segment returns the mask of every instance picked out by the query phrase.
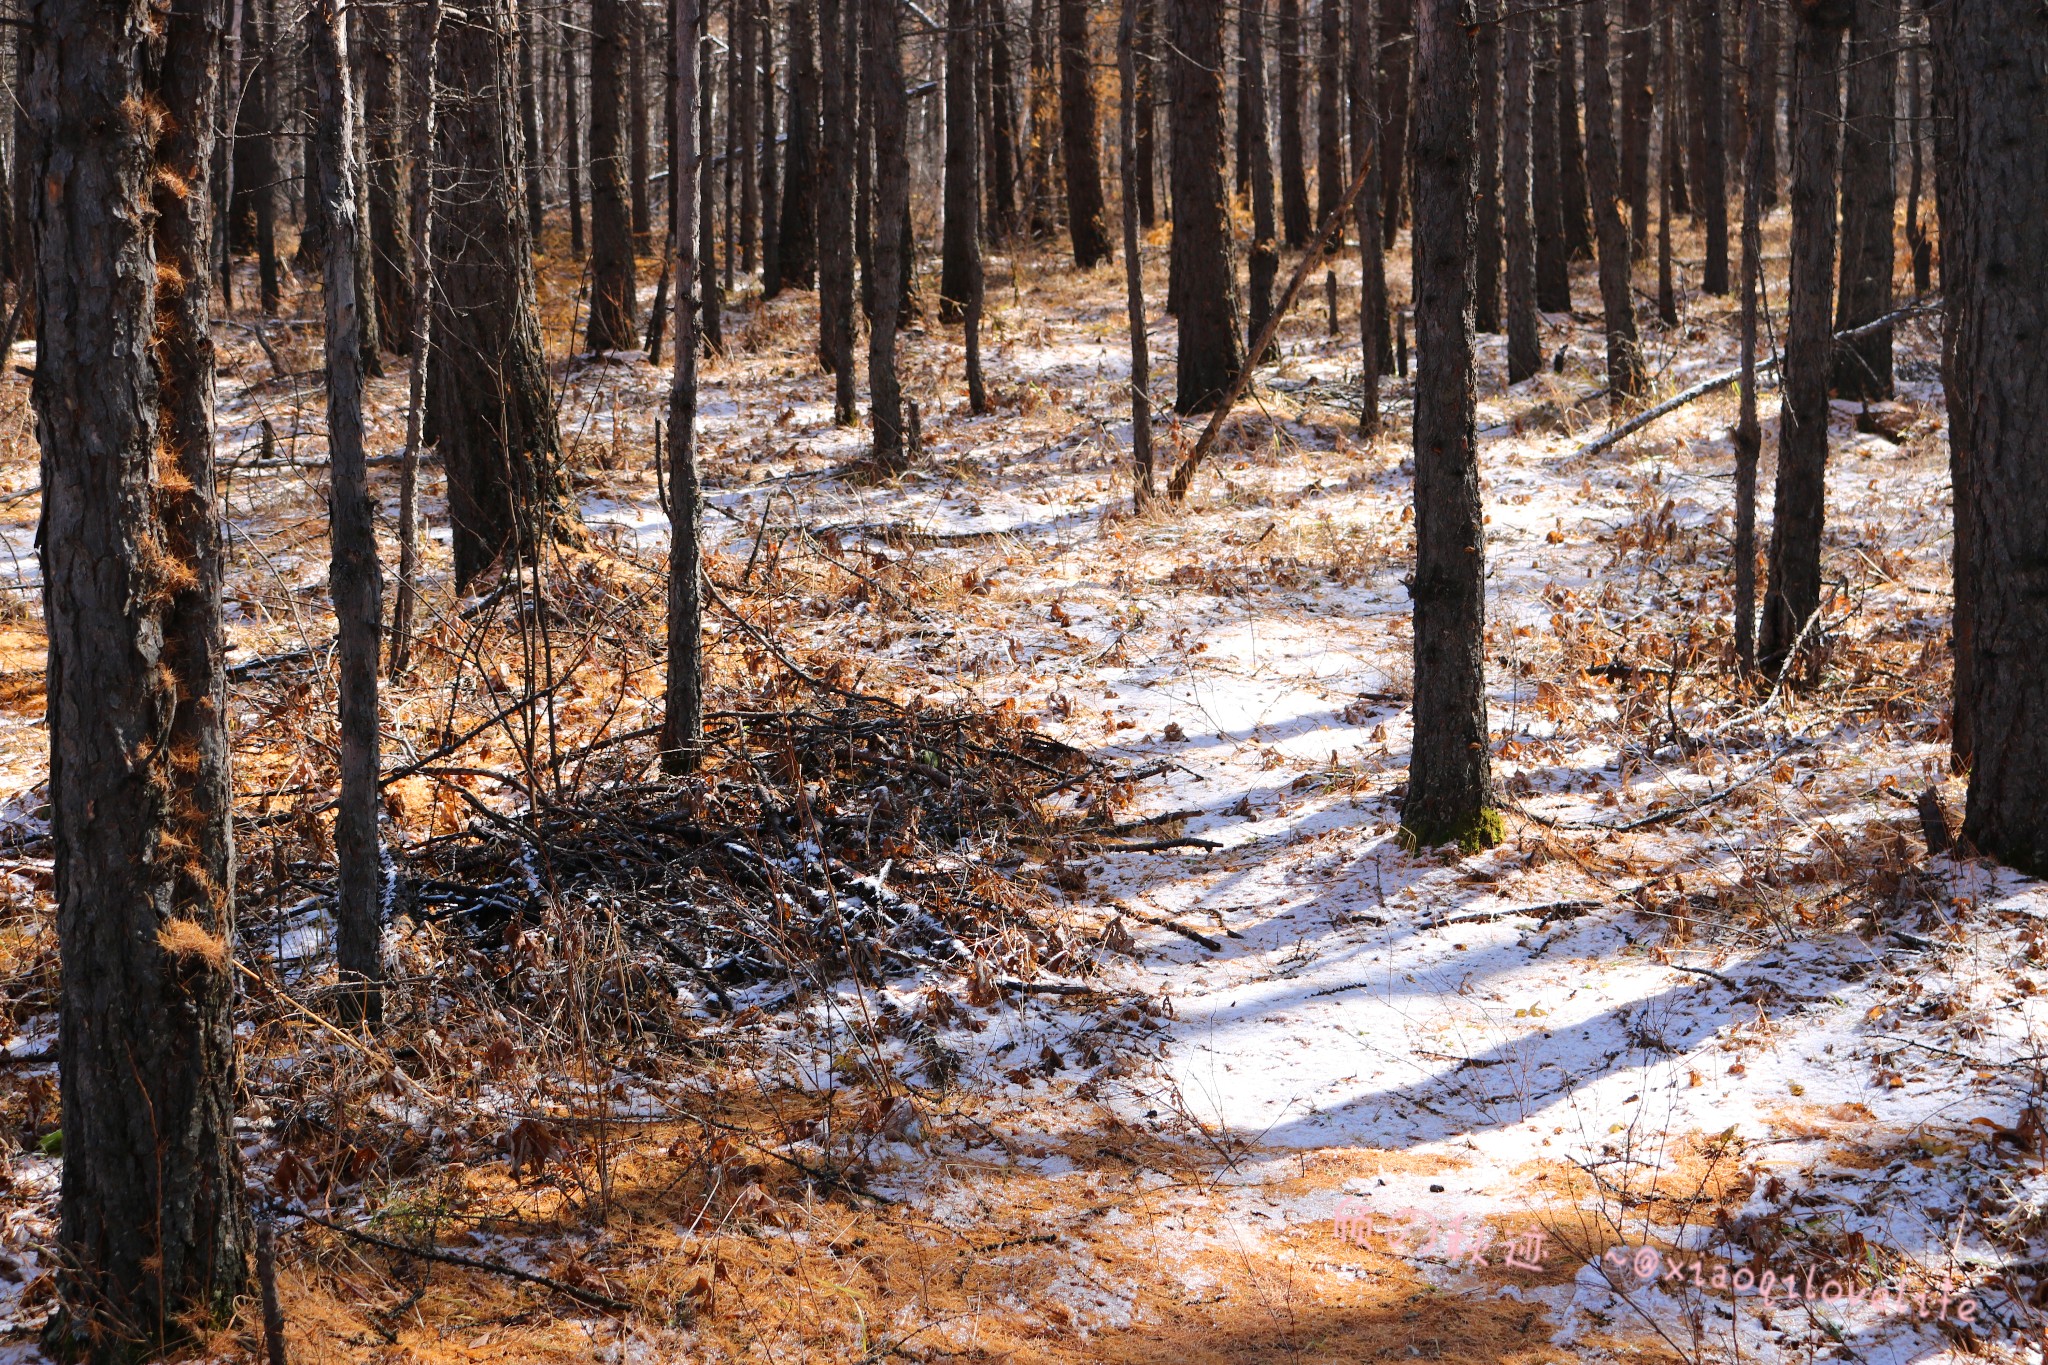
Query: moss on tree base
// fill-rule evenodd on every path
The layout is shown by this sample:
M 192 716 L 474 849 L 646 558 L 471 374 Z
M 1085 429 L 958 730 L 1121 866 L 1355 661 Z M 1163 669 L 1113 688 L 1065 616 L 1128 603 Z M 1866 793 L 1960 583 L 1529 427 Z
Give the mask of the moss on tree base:
M 1403 823 L 1396 839 L 1405 851 L 1414 852 L 1424 848 L 1455 843 L 1464 853 L 1473 853 L 1500 843 L 1505 838 L 1505 826 L 1501 814 L 1492 807 L 1483 807 L 1466 818 L 1442 822 Z

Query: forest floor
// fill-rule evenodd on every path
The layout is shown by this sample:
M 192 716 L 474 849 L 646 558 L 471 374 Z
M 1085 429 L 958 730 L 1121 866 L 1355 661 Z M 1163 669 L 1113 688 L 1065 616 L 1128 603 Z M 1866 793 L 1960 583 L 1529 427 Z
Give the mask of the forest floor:
M 1479 418 L 1487 526 L 1489 711 L 1509 838 L 1488 853 L 1403 852 L 1395 839 L 1410 724 L 1408 384 L 1387 380 L 1388 433 L 1356 440 L 1355 262 L 1340 267 L 1341 335 L 1304 312 L 1184 509 L 1131 514 L 1121 268 L 1077 276 L 1045 256 L 991 263 L 986 350 L 994 413 L 966 413 L 958 331 L 927 322 L 904 339 L 905 391 L 923 404 L 924 459 L 896 482 L 861 481 L 812 355 L 814 295 L 730 303 L 731 352 L 702 370 L 715 706 L 759 730 L 878 695 L 907 734 L 899 781 L 797 802 L 897 813 L 941 756 L 919 748 L 920 717 L 981 714 L 1010 742 L 1058 740 L 1096 766 L 1019 799 L 1018 832 L 933 851 L 910 820 L 882 863 L 836 881 L 816 843 L 784 843 L 842 941 L 776 972 L 663 976 L 628 897 L 567 896 L 515 857 L 512 919 L 422 913 L 453 876 L 419 874 L 393 927 L 392 1023 L 373 1039 L 326 1025 L 321 806 L 334 784 L 316 330 L 276 328 L 273 361 L 241 327 L 220 334 L 247 973 L 244 1158 L 280 1233 L 281 1282 L 293 1360 L 1456 1361 L 2041 1359 L 2048 1132 L 2040 1107 L 2048 894 L 1985 862 L 1927 854 L 1914 798 L 1946 773 L 1948 482 L 1935 317 L 1901 326 L 1897 402 L 1836 406 L 1819 676 L 1801 688 L 1743 690 L 1730 680 L 1731 389 L 1591 457 L 1580 448 L 1605 425 L 1597 308 L 1545 318 L 1557 369 L 1508 389 L 1500 337 L 1481 338 Z M 429 481 L 428 627 L 416 670 L 391 688 L 385 742 L 391 839 L 406 868 L 575 791 L 641 791 L 661 689 L 660 586 L 667 533 L 651 457 L 667 376 L 640 356 L 574 357 L 576 283 L 558 250 L 543 277 L 545 326 L 590 542 L 551 564 L 544 605 L 491 615 L 523 586 L 451 587 L 437 471 Z M 48 851 L 35 846 L 46 761 L 33 559 L 35 456 L 21 381 L 0 394 L 0 527 L 16 564 L 0 645 L 0 814 L 18 834 L 1 937 L 13 1024 L 0 1115 L 23 1149 L 6 1157 L 0 1311 L 24 1360 L 46 1310 L 56 1177 Z M 1734 366 L 1733 304 L 1685 290 L 1682 325 L 1646 335 L 1660 394 Z M 922 966 L 847 942 L 841 895 L 908 926 L 921 898 L 995 908 L 980 939 L 951 917 Z M 373 386 L 372 454 L 397 450 L 406 384 L 402 362 Z M 256 1348 L 253 1312 L 204 1352 L 238 1359 Z M 662 913 L 718 915 L 704 881 Z M 1766 541 L 1776 394 L 1764 393 Z M 1772 301 L 1782 301 L 1782 215 L 1773 221 Z M 1163 238 L 1148 249 L 1151 298 L 1163 298 Z M 1169 460 L 1199 429 L 1161 422 Z M 1171 320 L 1152 339 L 1170 393 Z M 716 807 L 717 782 L 663 798 Z M 526 1284 L 449 1256 L 546 1277 Z

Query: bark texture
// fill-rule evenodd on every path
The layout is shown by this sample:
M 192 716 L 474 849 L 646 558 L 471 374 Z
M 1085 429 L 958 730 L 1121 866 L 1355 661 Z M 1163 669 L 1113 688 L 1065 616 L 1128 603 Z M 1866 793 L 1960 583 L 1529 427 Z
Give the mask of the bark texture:
M 1539 309 L 1549 312 L 1569 312 L 1571 301 L 1559 141 L 1559 85 L 1554 13 L 1541 6 L 1531 9 L 1535 55 L 1532 148 L 1532 204 L 1535 246 L 1536 297 Z
M 1702 157 L 1696 171 L 1694 201 L 1705 221 L 1705 252 L 1701 287 L 1706 294 L 1724 295 L 1730 291 L 1726 171 L 1728 147 L 1723 73 L 1724 30 L 1720 0 L 1698 0 L 1697 14 L 1700 54 L 1698 89 L 1701 106 L 1697 114 L 1702 128 Z
M 788 130 L 784 161 L 787 171 L 782 184 L 778 246 L 779 279 L 784 286 L 813 287 L 817 271 L 817 235 L 818 187 L 826 172 L 820 161 L 819 130 L 820 91 L 814 32 L 815 6 L 812 0 L 797 0 L 789 6 L 789 75 Z
M 974 79 L 975 0 L 948 0 L 945 42 L 945 140 L 941 274 L 938 311 L 942 323 L 962 322 L 974 287 L 974 274 L 979 269 L 980 165 Z
M 1542 365 L 1541 319 L 1538 313 L 1536 251 L 1532 207 L 1532 16 L 1521 0 L 1508 0 L 1508 13 L 1504 24 L 1502 184 L 1505 265 L 1504 284 L 1506 311 L 1508 381 L 1515 384 L 1535 374 Z
M 672 100 L 673 166 L 677 179 L 670 196 L 676 276 L 673 363 L 668 422 L 668 479 L 671 538 L 666 608 L 668 646 L 661 750 L 663 768 L 672 774 L 694 770 L 701 756 L 703 730 L 701 489 L 695 433 L 699 344 L 688 284 L 698 273 L 696 250 L 697 181 L 702 172 L 698 123 L 701 0 L 674 0 L 671 60 L 675 76 Z M 836 25 L 836 0 L 824 0 L 824 10 Z
M 1414 739 L 1402 816 L 1405 841 L 1422 846 L 1451 842 L 1474 848 L 1499 841 L 1501 820 L 1492 809 L 1484 666 L 1485 555 L 1475 433 L 1473 292 L 1475 218 L 1473 200 L 1476 76 L 1470 0 L 1420 0 L 1417 21 L 1418 93 L 1414 147 L 1415 221 L 1415 312 L 1419 349 L 1414 426 L 1416 561 L 1410 592 L 1414 602 Z
M 1620 215 L 1619 150 L 1614 128 L 1614 105 L 1609 74 L 1608 0 L 1585 0 L 1582 15 L 1586 80 L 1587 161 L 1596 231 L 1610 400 L 1617 410 L 1644 392 L 1645 380 L 1630 279 L 1632 254 L 1627 229 Z
M 853 232 L 853 203 L 855 146 L 851 121 L 844 114 L 854 96 L 857 71 L 853 10 L 862 0 L 819 0 L 822 108 L 834 112 L 824 119 L 818 211 L 820 318 L 820 363 L 835 378 L 835 421 L 848 426 L 855 420 Z
M 1177 411 L 1185 414 L 1206 410 L 1221 398 L 1242 365 L 1230 256 L 1224 182 L 1223 11 L 1221 0 L 1178 0 L 1170 5 L 1167 50 L 1170 103 L 1174 120 L 1172 141 L 1173 261 L 1178 312 Z
M 2048 12 L 2018 0 L 1930 8 L 1943 281 L 1947 292 L 1944 380 L 1949 404 L 1956 515 L 1956 637 L 1955 730 L 1957 755 L 1972 773 L 1962 831 L 1974 846 L 2036 876 L 2048 868 L 2048 730 L 2040 722 L 2048 703 L 2048 672 L 2040 665 L 2048 640 L 2048 468 L 2040 458 L 2042 432 L 2048 429 L 2048 383 L 2039 361 L 2048 326 L 2048 218 L 2040 212 L 2048 187 Z
M 246 1278 L 241 1164 L 234 1134 L 232 837 L 220 595 L 222 554 L 213 464 L 214 358 L 207 331 L 213 117 L 223 19 L 219 0 L 184 0 L 158 9 L 133 0 L 28 5 L 21 111 L 34 126 L 31 205 L 39 334 L 34 396 L 46 511 L 40 540 L 48 637 L 49 783 L 61 992 L 59 1054 L 65 1151 L 59 1200 L 60 1304 L 49 1344 L 110 1365 L 149 1354 L 197 1320 L 224 1318 Z
M 1847 330 L 1883 316 L 1893 309 L 1894 221 L 1897 203 L 1894 124 L 1896 106 L 1898 21 L 1897 0 L 1855 0 L 1847 47 L 1846 108 L 1842 131 L 1841 196 L 1841 266 L 1835 330 Z M 1887 400 L 1893 391 L 1893 333 L 1888 327 L 1836 347 L 1833 387 L 1842 397 Z
M 1090 53 L 1087 0 L 1058 0 L 1062 146 L 1065 168 L 1068 224 L 1076 267 L 1086 270 L 1111 258 L 1102 184 L 1097 107 Z
M 1305 163 L 1302 111 L 1303 105 L 1303 42 L 1300 0 L 1279 0 L 1276 15 L 1278 122 L 1278 159 L 1281 189 L 1281 215 L 1286 244 L 1294 249 L 1305 245 L 1314 229 L 1311 223 Z M 1239 23 L 1246 23 L 1246 14 L 1241 10 Z
M 1500 192 L 1501 138 L 1501 0 L 1476 0 L 1477 122 L 1475 168 L 1477 206 L 1475 278 L 1475 327 L 1478 332 L 1495 333 L 1502 331 L 1502 221 Z
M 591 0 L 589 147 L 591 187 L 591 285 L 585 346 L 592 351 L 627 350 L 637 346 L 635 265 L 626 143 L 628 27 L 632 22 L 629 0 Z
M 873 253 L 877 305 L 870 321 L 869 354 L 871 458 L 878 469 L 892 474 L 907 468 L 913 453 L 906 438 L 903 401 L 895 354 L 900 308 L 891 305 L 903 294 L 904 239 L 908 231 L 909 179 L 905 99 L 902 76 L 900 22 L 897 0 L 865 0 L 867 82 L 874 118 L 876 240 Z

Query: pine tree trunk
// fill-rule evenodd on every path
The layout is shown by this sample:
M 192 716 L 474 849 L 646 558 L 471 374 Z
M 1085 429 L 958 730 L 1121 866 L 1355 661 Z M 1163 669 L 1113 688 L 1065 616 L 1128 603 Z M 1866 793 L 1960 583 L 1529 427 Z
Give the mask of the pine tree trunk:
M 1909 176 L 1905 229 L 1916 295 L 1925 296 L 1932 288 L 1932 243 L 1920 216 L 1924 180 L 1925 106 L 1919 49 L 1909 44 L 1905 51 L 1908 104 Z
M 1056 105 L 1051 45 L 1047 42 L 1047 0 L 1030 0 L 1029 14 L 1027 91 L 1029 119 L 1025 181 L 1028 235 L 1035 241 L 1051 236 L 1056 227 L 1054 169 Z
M 673 183 L 670 188 L 671 236 L 678 284 L 675 290 L 673 368 L 669 405 L 667 482 L 672 530 L 667 591 L 667 651 L 663 727 L 660 741 L 663 769 L 672 775 L 693 771 L 700 761 L 703 744 L 704 698 L 702 655 L 702 498 L 696 439 L 698 339 L 688 283 L 700 273 L 696 255 L 697 183 L 703 172 L 698 114 L 703 0 L 673 0 L 671 44 L 674 85 L 671 109 Z M 826 23 L 828 97 L 838 61 L 837 0 L 822 0 Z
M 1643 393 L 1646 381 L 1638 336 L 1630 277 L 1632 258 L 1626 225 L 1620 217 L 1619 150 L 1614 128 L 1614 103 L 1609 72 L 1608 0 L 1585 0 L 1583 11 L 1588 175 L 1597 237 L 1599 282 L 1602 296 L 1610 403 L 1618 411 Z
M 629 350 L 637 345 L 635 260 L 628 193 L 628 151 L 623 125 L 629 107 L 627 97 L 628 27 L 632 22 L 631 0 L 591 0 L 589 111 L 588 129 L 591 185 L 591 281 L 585 346 L 593 352 Z
M 346 32 L 330 0 L 314 0 L 307 10 L 307 52 L 317 95 L 313 136 L 322 144 L 315 201 L 326 222 L 324 297 L 325 371 L 330 472 L 330 589 L 336 615 L 340 756 L 334 839 L 337 860 L 336 953 L 343 989 L 339 1004 L 344 1019 L 381 1021 L 383 867 L 380 836 L 378 673 L 382 589 L 363 441 L 361 345 L 356 289 L 357 165 L 347 134 L 355 119 Z
M 1536 252 L 1531 186 L 1533 113 L 1532 98 L 1532 55 L 1534 18 L 1525 0 L 1505 0 L 1507 14 L 1503 27 L 1504 57 L 1502 179 L 1504 214 L 1505 279 L 1508 383 L 1518 383 L 1539 372 L 1543 360 L 1540 316 L 1538 311 Z
M 1532 131 L 1532 204 L 1534 231 L 1536 296 L 1539 309 L 1546 312 L 1570 312 L 1571 300 L 1559 140 L 1560 123 L 1556 13 L 1541 6 L 1532 12 L 1534 51 L 1534 125 Z
M 758 133 L 756 87 L 758 75 L 753 9 L 760 0 L 734 0 L 728 27 L 737 30 L 735 40 L 736 97 L 729 111 L 737 147 L 737 174 L 739 178 L 738 239 L 741 273 L 752 274 L 757 267 L 758 175 L 756 152 Z
M 508 554 L 530 563 L 545 540 L 580 540 L 579 521 L 562 466 L 559 437 L 538 325 L 531 245 L 518 201 L 517 113 L 506 103 L 512 95 L 513 21 L 505 0 L 487 0 L 448 14 L 438 55 L 442 88 L 485 93 L 446 102 L 437 130 L 440 147 L 434 239 L 438 284 L 429 377 L 429 406 L 446 470 L 456 583 L 464 588 Z
M 233 202 L 247 207 L 237 209 L 228 229 L 231 245 L 238 240 L 236 233 L 246 212 L 251 233 L 250 244 L 257 254 L 259 308 L 265 317 L 275 317 L 281 304 L 281 288 L 275 231 L 279 162 L 276 154 L 274 89 L 276 84 L 275 23 L 272 0 L 251 0 L 253 9 L 244 25 L 248 76 L 236 145 L 236 190 Z
M 1172 125 L 1173 252 L 1179 305 L 1176 410 L 1184 414 L 1207 410 L 1221 398 L 1242 365 L 1231 267 L 1224 179 L 1223 0 L 1177 0 L 1168 6 L 1167 64 Z
M 1379 26 L 1380 44 L 1379 106 L 1380 122 L 1377 144 L 1379 148 L 1383 241 L 1392 242 L 1404 220 L 1405 161 L 1409 138 L 1409 116 L 1415 7 L 1421 0 L 1380 0 Z
M 1679 160 L 1679 122 L 1676 103 L 1678 85 L 1673 14 L 1665 10 L 1661 39 L 1662 78 L 1659 84 L 1660 104 L 1660 170 L 1658 179 L 1657 260 L 1658 286 L 1658 319 L 1669 328 L 1678 323 L 1670 220 L 1679 207 L 1676 197 L 1683 184 Z
M 1414 665 L 1413 743 L 1402 817 L 1404 841 L 1415 847 L 1454 842 L 1473 848 L 1499 841 L 1500 819 L 1491 809 L 1490 755 L 1484 680 L 1485 549 L 1476 444 L 1473 312 L 1476 65 L 1467 0 L 1420 0 L 1417 22 L 1418 77 L 1414 155 L 1415 314 L 1420 360 L 1415 382 L 1414 437 L 1416 560 L 1412 581 Z
M 818 0 L 822 93 L 821 109 L 835 112 L 824 118 L 817 222 L 820 307 L 820 363 L 835 379 L 835 421 L 844 426 L 855 422 L 853 211 L 855 146 L 851 122 L 843 114 L 854 97 L 858 73 L 852 10 L 863 0 Z
M 941 322 L 953 325 L 962 321 L 973 290 L 973 276 L 979 264 L 979 189 L 977 178 L 980 164 L 973 70 L 975 0 L 948 0 L 945 45 L 945 145 L 940 285 L 938 311 Z
M 363 120 L 367 135 L 366 166 L 369 208 L 367 248 L 372 261 L 379 336 L 401 355 L 405 353 L 411 333 L 412 286 L 405 219 L 405 193 L 399 148 L 402 135 L 399 122 L 394 15 L 373 5 L 360 9 L 363 38 L 364 103 Z
M 1155 110 L 1155 74 L 1159 60 L 1156 0 L 1138 0 L 1135 20 L 1134 61 L 1137 67 L 1134 116 L 1136 121 L 1134 140 L 1136 162 L 1135 185 L 1141 227 L 1148 230 L 1155 226 L 1158 216 L 1155 200 L 1156 154 Z
M 982 0 L 987 38 L 991 105 L 989 123 L 989 181 L 986 207 L 988 236 L 993 240 L 1006 243 L 1015 237 L 1019 228 L 1017 195 L 1018 151 L 1016 136 L 1018 106 L 1006 0 Z
M 762 65 L 758 82 L 759 172 L 761 227 L 761 261 L 764 299 L 775 297 L 782 289 L 779 236 L 778 128 L 775 95 L 773 0 L 760 0 L 757 10 L 757 47 Z
M 1318 158 L 1316 222 L 1320 224 L 1339 208 L 1350 178 L 1344 172 L 1344 145 L 1340 114 L 1340 72 L 1343 56 L 1343 0 L 1318 0 L 1320 20 L 1316 61 Z
M 1762 439 L 1756 391 L 1762 276 L 1761 220 L 1763 197 L 1763 157 L 1770 138 L 1764 125 L 1775 116 L 1771 101 L 1757 94 L 1769 88 L 1764 37 L 1768 0 L 1748 0 L 1745 42 L 1746 130 L 1743 169 L 1739 415 L 1733 443 L 1735 448 L 1734 635 L 1738 667 L 1745 676 L 1756 668 L 1755 618 L 1756 572 L 1756 494 Z
M 1697 9 L 1702 57 L 1699 85 L 1701 101 L 1700 119 L 1704 127 L 1703 158 L 1698 168 L 1695 201 L 1703 213 L 1705 225 L 1705 252 L 1701 288 L 1707 295 L 1726 295 L 1730 289 L 1726 172 L 1727 142 L 1724 102 L 1723 60 L 1724 36 L 1720 0 L 1699 0 Z
M 700 161 L 696 178 L 698 190 L 698 241 L 697 245 L 699 332 L 705 353 L 712 355 L 723 354 L 722 311 L 723 297 L 718 276 L 717 237 L 717 192 L 719 179 L 710 156 L 713 150 L 713 97 L 715 54 L 709 30 L 709 1 L 699 8 L 701 28 L 698 37 L 698 142 Z
M 1847 330 L 1886 315 L 1893 308 L 1894 227 L 1897 204 L 1894 131 L 1899 30 L 1897 0 L 1854 0 L 1854 15 L 1848 36 L 1846 107 L 1842 136 L 1840 292 L 1836 314 L 1835 330 Z M 1834 390 L 1845 398 L 1889 399 L 1893 390 L 1893 332 L 1888 327 L 1837 347 L 1833 372 Z
M 1475 331 L 1497 334 L 1503 329 L 1501 272 L 1503 248 L 1500 190 L 1501 79 L 1500 60 L 1501 0 L 1475 0 L 1476 32 L 1477 115 L 1475 165 L 1477 205 L 1475 252 Z
M 523 146 L 528 152 L 521 158 L 526 204 L 528 235 L 534 243 L 540 243 L 544 225 L 544 205 L 539 158 L 532 153 L 538 149 L 539 135 L 538 95 L 535 74 L 533 10 L 536 0 L 514 0 L 518 11 L 519 112 Z
M 434 280 L 430 250 L 435 201 L 431 163 L 436 141 L 435 74 L 442 14 L 441 0 L 425 0 L 413 18 L 411 68 L 414 72 L 411 144 L 412 179 L 409 229 L 412 276 L 417 281 L 408 354 L 411 358 L 405 444 L 401 457 L 398 521 L 399 563 L 391 629 L 390 673 L 396 679 L 409 669 L 420 576 L 420 536 L 419 469 L 426 412 L 427 373 L 431 346 Z
M 628 40 L 629 85 L 623 107 L 627 121 L 628 183 L 630 191 L 633 250 L 645 254 L 652 250 L 652 208 L 650 188 L 651 161 L 648 131 L 647 30 L 653 19 L 640 0 L 626 0 L 628 7 L 623 23 Z
M 1565 249 L 1570 260 L 1591 258 L 1594 244 L 1581 117 L 1581 90 L 1578 72 L 1578 4 L 1561 6 L 1556 13 L 1558 128 L 1558 148 L 1562 220 Z
M 817 277 L 819 186 L 830 173 L 821 163 L 818 137 L 819 81 L 814 34 L 816 7 L 814 0 L 794 0 L 789 9 L 789 115 L 778 246 L 782 285 L 811 288 Z
M 1149 358 L 1139 232 L 1139 177 L 1142 166 L 1136 150 L 1138 113 L 1137 42 L 1140 9 L 1138 0 L 1122 0 L 1118 45 L 1119 81 L 1119 161 L 1122 178 L 1121 204 L 1130 358 L 1129 390 L 1131 395 L 1134 507 L 1145 511 L 1155 496 L 1149 389 Z
M 1251 365 L 1265 364 L 1270 357 L 1248 353 L 1251 342 L 1263 332 L 1273 309 L 1273 290 L 1279 263 L 1275 216 L 1274 185 L 1266 83 L 1265 28 L 1265 0 L 1239 0 L 1238 10 L 1243 61 L 1240 115 L 1243 120 L 1242 141 L 1247 158 L 1253 222 L 1248 264 L 1247 351 Z
M 1769 590 L 1764 604 L 1761 649 L 1763 670 L 1774 676 L 1819 604 L 1832 346 L 1830 321 L 1835 260 L 1842 33 L 1848 19 L 1849 0 L 1825 0 L 1795 15 L 1794 95 L 1797 102 L 1793 139 L 1792 228 L 1780 440 L 1769 565 Z
M 1088 34 L 1088 8 L 1086 0 L 1059 0 L 1061 111 L 1069 228 L 1076 267 L 1086 270 L 1111 258 L 1101 175 L 1097 109 Z
M 1767 111 L 1763 124 L 1766 136 L 1762 148 L 1761 173 L 1764 197 L 1763 206 L 1766 212 L 1776 207 L 1779 201 L 1780 154 L 1779 117 L 1780 92 L 1783 85 L 1783 44 L 1781 40 L 1781 9 L 1774 5 L 1766 8 L 1763 27 L 1763 60 L 1764 82 L 1761 88 Z
M 2048 255 L 2048 163 L 2041 154 L 2048 94 L 2048 14 L 2020 0 L 1984 0 L 1968 6 L 1929 7 L 1938 204 L 1943 235 L 1942 277 L 1947 294 L 1944 371 L 1955 491 L 1956 662 L 1954 743 L 1958 764 L 1971 773 L 1963 833 L 1975 847 L 2032 876 L 2048 870 L 2048 733 L 2041 725 L 2048 675 L 2040 665 L 2048 640 L 2048 608 L 2041 593 L 2040 566 L 2048 560 L 2048 480 L 2039 455 L 2041 431 L 2048 430 L 2048 385 L 2040 366 L 2041 319 L 2048 314 L 2048 282 L 2039 265 Z
M 208 333 L 210 177 L 222 14 L 220 0 L 32 2 L 27 5 L 17 109 L 35 131 L 32 212 L 38 345 L 34 392 L 44 505 L 40 551 L 48 642 L 47 715 L 59 985 L 62 1163 L 56 1255 L 60 1314 L 45 1335 L 48 1346 L 100 1365 L 123 1365 L 228 1317 L 245 1280 L 243 1176 L 235 1132 L 233 853 L 221 594 L 222 544 L 214 472 L 214 360 Z
M 1378 24 L 1373 0 L 1351 0 L 1351 26 L 1355 39 L 1352 47 L 1349 84 L 1354 154 L 1367 166 L 1367 176 L 1354 207 L 1360 242 L 1361 268 L 1360 313 L 1360 436 L 1367 441 L 1377 438 L 1381 425 L 1378 388 L 1384 368 L 1386 319 L 1386 294 L 1381 191 L 1379 179 L 1381 125 L 1377 97 Z
M 1633 256 L 1640 260 L 1649 256 L 1650 207 L 1650 142 L 1654 105 L 1650 84 L 1652 47 L 1652 0 L 1624 0 L 1624 15 L 1621 39 L 1622 122 L 1620 131 L 1623 192 L 1628 206 Z
M 580 27 L 574 20 L 573 0 L 564 5 L 561 31 L 563 48 L 565 124 L 564 149 L 566 187 L 572 256 L 581 261 L 585 252 L 581 142 L 583 123 L 579 115 L 577 93 L 582 78 L 577 59 L 577 37 Z
M 908 227 L 908 156 L 898 0 L 865 0 L 867 70 L 863 71 L 872 107 L 875 157 L 874 262 L 876 306 L 869 330 L 869 370 L 871 445 L 870 459 L 878 469 L 891 474 L 907 469 L 912 453 L 905 438 L 904 411 L 895 351 L 900 309 L 890 304 L 902 296 L 903 235 Z
M 1278 0 L 1277 20 L 1279 123 L 1278 155 L 1281 189 L 1281 217 L 1287 246 L 1297 249 L 1306 245 L 1314 229 L 1310 213 L 1304 155 L 1302 70 L 1303 58 L 1300 0 Z

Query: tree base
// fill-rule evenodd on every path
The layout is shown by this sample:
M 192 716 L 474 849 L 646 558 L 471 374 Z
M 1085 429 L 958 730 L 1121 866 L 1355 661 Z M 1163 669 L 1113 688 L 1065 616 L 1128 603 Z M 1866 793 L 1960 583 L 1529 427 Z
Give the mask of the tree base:
M 1402 850 L 1413 853 L 1425 848 L 1455 843 L 1463 853 L 1475 853 L 1498 844 L 1505 838 L 1505 823 L 1499 811 L 1490 807 L 1483 807 L 1468 817 L 1442 822 L 1404 822 L 1396 837 Z

